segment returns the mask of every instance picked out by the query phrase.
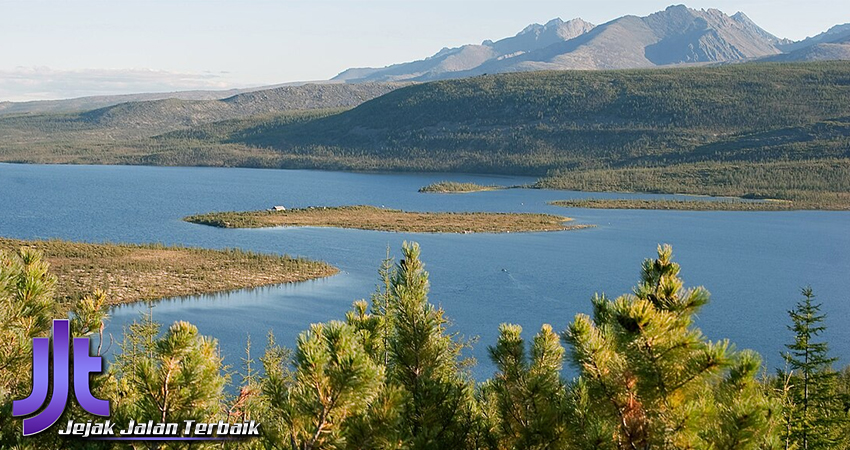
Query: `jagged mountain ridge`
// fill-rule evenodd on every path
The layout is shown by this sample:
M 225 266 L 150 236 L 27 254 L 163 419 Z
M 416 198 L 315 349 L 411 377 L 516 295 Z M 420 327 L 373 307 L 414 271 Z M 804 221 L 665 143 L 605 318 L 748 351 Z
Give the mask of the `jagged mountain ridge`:
M 766 60 L 787 62 L 794 61 L 844 60 L 850 60 L 850 23 L 846 24 L 836 25 L 825 32 L 798 42 L 788 44 L 782 47 L 786 53 L 769 58 Z
M 821 44 L 850 43 L 850 23 L 845 24 L 837 25 L 824 32 L 812 37 L 796 42 L 789 43 L 780 47 L 786 52 L 792 52 Z
M 777 37 L 760 27 L 742 12 L 730 16 L 717 9 L 699 10 L 677 5 L 645 17 L 624 16 L 596 27 L 578 18 L 565 22 L 558 18 L 543 25 L 530 25 L 515 36 L 497 41 L 442 50 L 430 58 L 381 68 L 355 68 L 340 73 L 334 80 L 350 82 L 410 80 L 421 81 L 520 71 L 579 69 L 589 70 L 642 68 L 686 64 L 724 63 L 768 58 L 823 42 L 826 38 L 797 43 Z M 834 36 L 835 32 L 831 30 L 827 34 Z
M 572 39 L 593 29 L 594 25 L 577 18 L 566 22 L 559 19 L 553 19 L 544 25 L 536 24 L 530 25 L 516 35 L 494 42 L 488 40 L 479 45 L 472 44 L 454 48 L 444 48 L 434 55 L 423 60 L 398 64 L 379 69 L 371 68 L 355 68 L 346 70 L 332 79 L 335 81 L 390 81 L 416 79 L 421 80 L 439 79 L 448 74 L 472 70 L 488 61 L 507 59 L 523 53 L 544 48 L 550 45 Z

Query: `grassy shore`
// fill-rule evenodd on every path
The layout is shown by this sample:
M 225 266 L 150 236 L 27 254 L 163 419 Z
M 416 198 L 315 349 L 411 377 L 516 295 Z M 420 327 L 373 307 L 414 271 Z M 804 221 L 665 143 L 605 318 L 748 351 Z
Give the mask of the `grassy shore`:
M 157 245 L 101 244 L 78 243 L 54 240 L 44 241 L 29 241 L 0 238 L 0 251 L 14 252 L 23 247 L 29 247 L 41 251 L 51 266 L 51 272 L 58 277 L 57 298 L 62 301 L 75 300 L 99 287 L 107 292 L 110 304 L 117 304 L 171 297 L 218 292 L 276 284 L 302 281 L 334 275 L 339 271 L 326 263 L 285 256 L 267 255 L 239 250 L 214 250 Z
M 433 183 L 419 189 L 419 193 L 466 193 L 497 190 L 500 189 L 505 189 L 505 187 L 492 185 L 486 186 L 473 183 L 466 183 L 446 181 Z
M 280 211 L 221 212 L 192 216 L 183 219 L 189 222 L 225 228 L 255 228 L 281 226 L 311 226 L 345 228 L 384 231 L 436 233 L 460 233 L 481 232 L 492 233 L 515 232 L 556 231 L 589 227 L 585 225 L 566 225 L 570 218 L 545 214 L 463 212 L 465 213 L 433 212 L 408 212 L 400 210 L 379 208 L 371 206 L 342 206 L 340 207 L 313 207 Z
M 745 201 L 736 199 L 720 200 L 657 200 L 635 199 L 579 199 L 575 200 L 566 200 L 549 202 L 556 206 L 575 208 L 608 209 L 631 209 L 664 210 L 709 211 L 784 211 L 806 209 L 797 205 L 793 202 L 781 200 Z

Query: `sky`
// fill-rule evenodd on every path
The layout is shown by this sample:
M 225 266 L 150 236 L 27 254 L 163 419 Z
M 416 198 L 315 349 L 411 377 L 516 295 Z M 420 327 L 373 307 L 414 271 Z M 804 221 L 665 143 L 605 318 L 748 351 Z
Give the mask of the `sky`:
M 512 36 L 531 23 L 544 23 L 558 16 L 564 20 L 580 17 L 597 25 L 627 14 L 644 15 L 667 8 L 673 0 L 572 0 L 550 1 L 526 0 L 187 0 L 0 0 L 0 101 L 23 101 L 127 93 L 247 87 L 301 81 L 326 80 L 349 67 L 381 66 L 428 57 L 440 49 Z M 850 0 L 696 0 L 684 3 L 691 8 L 717 8 L 729 14 L 742 11 L 763 28 L 778 36 L 798 40 L 821 32 L 836 24 L 850 22 Z

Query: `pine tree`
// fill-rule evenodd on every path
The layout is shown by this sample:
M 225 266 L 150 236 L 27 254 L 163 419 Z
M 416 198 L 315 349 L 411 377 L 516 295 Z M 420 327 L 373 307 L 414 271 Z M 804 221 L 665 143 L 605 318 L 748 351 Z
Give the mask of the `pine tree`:
M 392 281 L 396 274 L 393 264 L 393 260 L 390 254 L 390 248 L 388 247 L 386 256 L 379 269 L 379 277 L 380 283 L 377 287 L 376 291 L 372 296 L 372 302 L 371 311 L 372 315 L 378 318 L 377 330 L 380 337 L 380 345 L 379 349 L 385 366 L 389 365 L 389 338 L 392 327 L 393 327 L 392 316 L 390 309 L 392 285 Z
M 290 448 L 289 429 L 280 414 L 281 407 L 287 400 L 287 391 L 294 378 L 291 368 L 292 351 L 285 347 L 278 345 L 272 332 L 268 332 L 267 345 L 263 355 L 260 359 L 262 364 L 264 375 L 258 381 L 261 393 L 259 400 L 261 406 L 258 419 L 262 425 L 262 441 L 266 448 Z
M 275 379 L 276 375 L 271 375 L 272 382 L 267 384 L 265 391 L 273 408 L 280 414 L 285 425 L 290 447 L 294 450 L 312 450 L 338 448 L 345 445 L 348 420 L 366 411 L 379 394 L 384 377 L 383 368 L 375 364 L 364 350 L 353 327 L 342 322 L 334 321 L 325 324 L 315 324 L 299 337 L 294 359 L 295 371 L 290 379 Z
M 142 422 L 149 420 L 157 422 L 179 422 L 184 420 L 211 421 L 220 419 L 224 403 L 224 387 L 230 379 L 223 372 L 222 361 L 216 340 L 199 335 L 197 327 L 186 322 L 175 322 L 161 337 L 157 338 L 159 326 L 148 317 L 142 323 L 134 324 L 122 347 L 132 353 L 119 355 L 110 369 L 111 381 L 105 389 L 112 401 L 114 422 L 126 425 L 131 420 Z
M 489 348 L 490 357 L 498 368 L 497 375 L 482 388 L 485 392 L 485 399 L 493 404 L 499 448 L 516 449 L 538 449 L 561 448 L 565 443 L 565 423 L 563 415 L 566 390 L 560 376 L 563 362 L 564 350 L 560 344 L 558 336 L 548 324 L 543 326 L 532 342 L 530 356 L 525 353 L 525 343 L 521 336 L 522 328 L 517 325 L 502 324 L 497 345 Z
M 49 335 L 55 310 L 53 298 L 56 281 L 56 277 L 49 273 L 49 265 L 43 258 L 41 253 L 30 249 L 24 248 L 15 253 L 0 252 L 0 447 L 11 447 L 21 444 L 20 422 L 11 420 L 12 401 L 27 396 L 31 389 L 32 369 L 32 338 Z
M 837 374 L 832 368 L 832 364 L 838 359 L 828 356 L 828 343 L 816 341 L 826 329 L 824 322 L 827 316 L 821 313 L 821 305 L 814 302 L 815 296 L 811 288 L 807 287 L 802 290 L 803 299 L 798 302 L 793 310 L 787 311 L 793 323 L 787 328 L 795 334 L 794 342 L 785 346 L 789 351 L 783 354 L 789 371 L 784 374 L 789 381 L 789 403 L 785 413 L 788 424 L 786 442 L 796 444 L 800 449 L 807 450 L 834 448 L 840 440 L 840 423 L 847 420 L 842 399 L 837 394 Z
M 397 264 L 395 276 L 392 280 L 389 311 L 392 317 L 393 324 L 389 339 L 389 375 L 391 383 L 399 386 L 405 396 L 402 413 L 404 433 L 409 436 L 411 449 L 436 449 L 463 448 L 469 436 L 472 418 L 473 403 L 471 383 L 462 373 L 459 357 L 461 345 L 446 333 L 447 321 L 442 310 L 428 302 L 428 275 L 420 258 L 419 244 L 405 242 L 402 249 L 403 259 Z
M 582 409 L 573 412 L 573 423 L 587 423 L 596 437 L 603 430 L 612 430 L 613 440 L 609 445 L 619 449 L 662 449 L 707 447 L 736 449 L 753 448 L 764 445 L 767 432 L 770 428 L 771 405 L 755 378 L 760 362 L 755 354 L 748 352 L 735 352 L 727 341 L 710 342 L 692 324 L 692 316 L 708 301 L 709 293 L 701 288 L 684 290 L 679 265 L 672 262 L 672 249 L 668 246 L 658 246 L 658 258 L 644 261 L 641 280 L 633 295 L 624 295 L 612 301 L 602 296 L 593 298 L 594 318 L 579 314 L 563 336 L 570 349 L 572 360 L 581 375 L 573 390 L 571 404 Z M 593 440 L 578 441 L 586 445 Z

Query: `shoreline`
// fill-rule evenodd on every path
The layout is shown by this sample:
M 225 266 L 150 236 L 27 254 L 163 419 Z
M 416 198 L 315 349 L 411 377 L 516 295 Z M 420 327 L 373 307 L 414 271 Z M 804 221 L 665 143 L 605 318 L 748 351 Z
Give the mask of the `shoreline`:
M 222 293 L 238 290 L 306 281 L 329 277 L 339 273 L 338 269 L 326 263 L 302 258 L 258 253 L 236 249 L 219 250 L 155 244 L 97 244 L 55 240 L 23 240 L 0 237 L 0 250 L 12 253 L 23 247 L 39 250 L 50 265 L 49 272 L 57 277 L 56 290 L 56 302 L 65 305 L 99 288 L 107 292 L 108 306 L 112 306 L 177 297 Z
M 0 160 L 0 166 L 5 164 L 20 166 L 68 166 L 91 167 L 140 167 L 158 169 L 178 168 L 189 169 L 241 169 L 283 171 L 312 171 L 334 173 L 375 175 L 432 175 L 436 174 L 482 176 L 500 178 L 537 178 L 536 182 L 506 186 L 499 186 L 495 188 L 468 192 L 479 192 L 509 189 L 528 189 L 558 191 L 568 191 L 595 194 L 603 193 L 608 194 L 671 195 L 677 195 L 693 197 L 702 197 L 716 199 L 751 200 L 745 196 L 741 196 L 692 192 L 637 191 L 633 190 L 584 190 L 566 187 L 562 188 L 540 184 L 546 176 L 514 175 L 500 172 L 496 173 L 480 172 L 464 172 L 388 170 L 345 170 L 316 167 L 303 168 L 289 167 L 240 166 L 216 165 L 165 165 L 122 163 L 101 164 L 89 162 L 52 162 L 4 161 Z M 818 201 L 790 200 L 768 198 L 752 200 L 784 202 L 790 202 L 794 204 L 793 208 L 781 209 L 762 209 L 766 211 L 850 211 L 850 204 L 843 201 L 836 203 L 826 203 Z M 426 192 L 430 193 L 456 193 L 454 192 Z M 592 209 L 606 209 L 603 208 L 588 206 Z M 653 208 L 630 208 L 634 209 L 655 209 Z M 629 208 L 612 208 L 616 209 L 631 209 Z M 465 190 L 457 193 L 467 193 Z
M 594 198 L 552 201 L 548 202 L 550 205 L 567 208 L 600 209 L 661 210 L 692 211 L 736 211 L 745 212 L 749 211 L 774 212 L 808 210 L 813 210 L 796 204 L 790 201 L 769 199 L 758 201 L 749 201 L 739 198 L 738 199 L 723 197 L 727 200 L 688 200 L 660 199 L 656 200 L 648 199 L 602 199 Z

